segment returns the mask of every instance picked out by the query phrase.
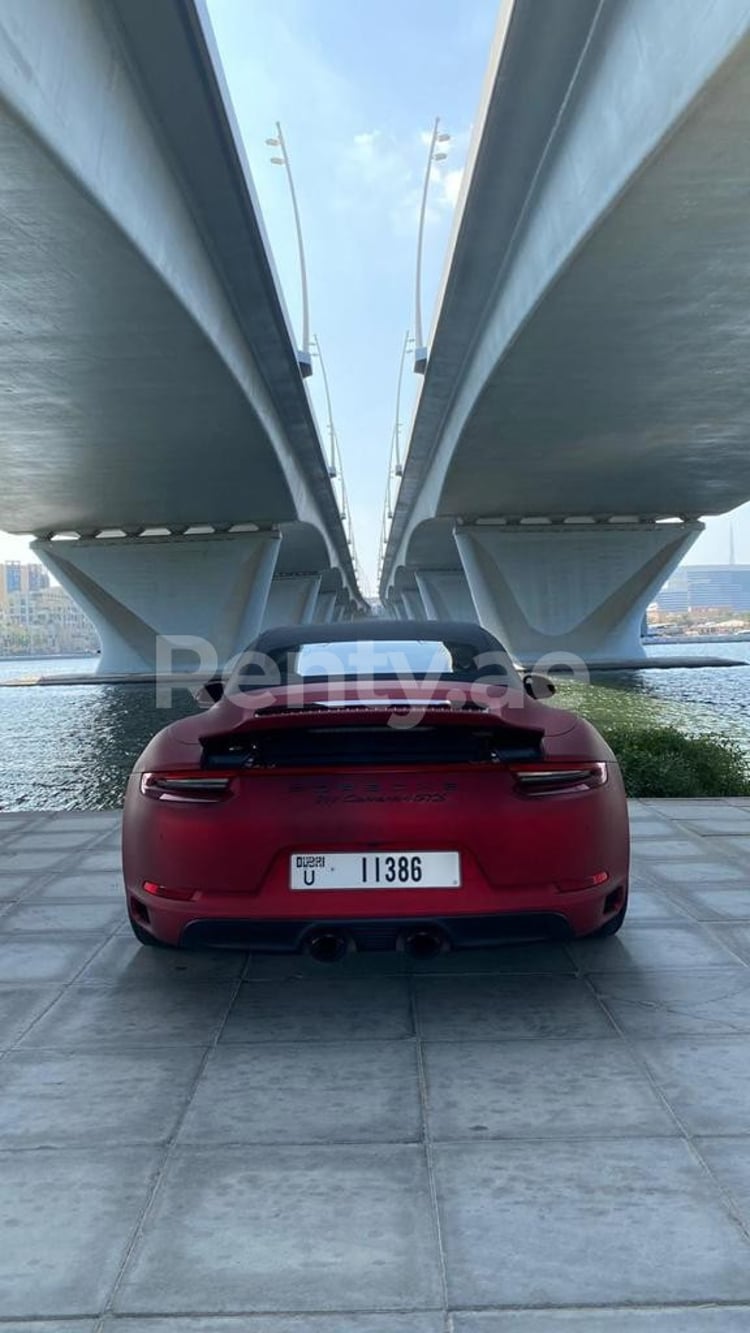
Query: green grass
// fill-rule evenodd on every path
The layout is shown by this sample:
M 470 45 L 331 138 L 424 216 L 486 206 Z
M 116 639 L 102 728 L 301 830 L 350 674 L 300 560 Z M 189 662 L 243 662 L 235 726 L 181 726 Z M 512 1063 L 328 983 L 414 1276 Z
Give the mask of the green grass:
M 750 795 L 750 767 L 746 752 L 734 742 L 722 737 L 686 735 L 673 726 L 652 726 L 635 729 L 613 726 L 602 727 L 602 733 L 618 759 L 628 795 L 632 797 L 716 797 Z
M 612 687 L 559 682 L 556 702 L 562 707 L 576 711 L 593 723 L 605 738 L 619 760 L 628 796 L 635 797 L 716 797 L 750 795 L 750 752 L 746 744 L 716 730 L 716 720 L 700 710 L 689 710 L 683 705 Z

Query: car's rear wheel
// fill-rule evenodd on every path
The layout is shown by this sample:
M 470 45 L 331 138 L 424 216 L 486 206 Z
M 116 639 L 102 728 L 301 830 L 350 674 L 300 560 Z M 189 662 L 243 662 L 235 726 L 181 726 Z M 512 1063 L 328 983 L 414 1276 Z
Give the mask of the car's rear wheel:
M 136 938 L 140 944 L 145 946 L 164 949 L 173 949 L 175 946 L 166 943 L 156 938 L 137 923 L 130 914 L 129 919 L 132 930 Z

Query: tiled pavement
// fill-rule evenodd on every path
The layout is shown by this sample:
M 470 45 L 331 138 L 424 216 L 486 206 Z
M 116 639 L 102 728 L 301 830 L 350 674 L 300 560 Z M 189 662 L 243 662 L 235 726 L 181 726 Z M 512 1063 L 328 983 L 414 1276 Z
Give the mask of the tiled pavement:
M 394 956 L 353 958 L 334 971 L 297 960 L 246 959 L 242 954 L 181 955 L 139 949 L 123 920 L 116 814 L 0 814 L 0 1333 L 526 1333 L 745 1333 L 750 1327 L 750 801 L 634 802 L 634 878 L 631 917 L 618 939 L 570 945 L 514 945 L 493 953 L 452 955 L 419 966 Z

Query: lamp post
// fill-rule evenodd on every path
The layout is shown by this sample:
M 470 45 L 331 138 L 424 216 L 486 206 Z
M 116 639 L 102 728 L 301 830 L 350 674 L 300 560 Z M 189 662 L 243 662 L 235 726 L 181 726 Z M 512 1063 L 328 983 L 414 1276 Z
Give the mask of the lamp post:
M 265 139 L 267 146 L 281 149 L 281 156 L 272 156 L 270 161 L 275 165 L 285 168 L 292 203 L 298 248 L 302 297 L 302 345 L 296 354 L 303 379 L 312 376 L 313 370 L 310 349 L 309 326 L 309 308 L 306 265 L 302 233 L 297 198 L 286 145 L 280 123 L 276 121 L 276 136 Z
M 407 331 L 404 340 L 400 362 L 397 385 L 394 433 L 394 463 L 393 470 L 396 477 L 401 477 L 403 473 L 403 463 L 400 448 L 400 425 L 401 397 L 404 366 L 408 350 L 414 345 L 409 331 Z
M 313 335 L 311 340 L 314 346 L 314 354 L 319 361 L 322 374 L 328 421 L 327 428 L 329 439 L 329 459 L 327 467 L 329 478 L 334 479 L 338 475 L 336 459 L 337 438 L 333 421 L 331 400 L 328 379 L 325 364 L 317 335 Z
M 430 141 L 422 194 L 418 231 L 415 289 L 415 334 L 414 373 L 425 374 L 428 356 L 427 348 L 424 342 L 422 322 L 422 295 L 421 291 L 423 242 L 427 200 L 432 167 L 433 163 L 443 160 L 448 154 L 438 146 L 450 142 L 450 134 L 439 132 L 440 117 L 435 120 Z

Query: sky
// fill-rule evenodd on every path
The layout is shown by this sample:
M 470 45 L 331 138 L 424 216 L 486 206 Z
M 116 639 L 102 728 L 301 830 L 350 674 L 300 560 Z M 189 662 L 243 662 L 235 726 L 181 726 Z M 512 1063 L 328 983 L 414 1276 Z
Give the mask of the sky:
M 210 14 L 286 305 L 298 339 L 301 331 L 300 282 L 293 219 L 284 171 L 269 162 L 274 151 L 264 144 L 281 121 L 295 179 L 307 258 L 312 333 L 317 334 L 325 361 L 364 581 L 375 592 L 378 546 L 403 338 L 414 325 L 413 290 L 418 213 L 429 137 L 436 115 L 452 138 L 445 161 L 433 167 L 424 245 L 423 320 L 429 330 L 449 241 L 452 218 L 498 10 L 498 0 L 408 0 L 379 0 L 375 5 L 332 0 L 209 0 Z M 729 556 L 729 518 L 711 519 L 687 558 L 694 563 L 725 563 Z M 734 513 L 736 560 L 750 564 L 750 504 Z M 400 417 L 406 435 L 419 382 L 407 365 Z M 323 436 L 328 424 L 321 376 L 319 371 L 307 382 Z M 28 557 L 27 541 L 0 535 L 0 560 Z

